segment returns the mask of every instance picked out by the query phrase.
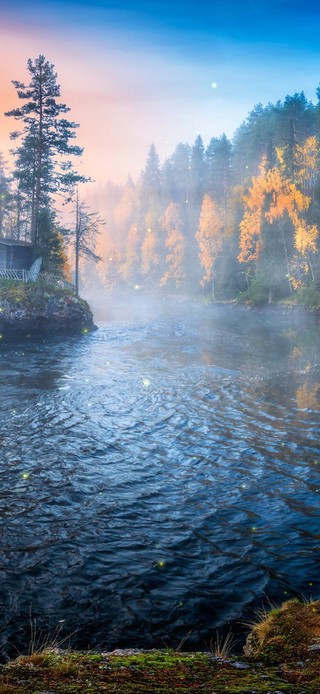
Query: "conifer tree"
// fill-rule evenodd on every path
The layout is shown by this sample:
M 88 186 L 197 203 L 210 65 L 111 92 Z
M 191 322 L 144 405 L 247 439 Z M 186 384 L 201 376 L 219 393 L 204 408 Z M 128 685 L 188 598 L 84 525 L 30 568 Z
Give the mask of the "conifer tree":
M 10 137 L 13 141 L 20 139 L 20 145 L 12 151 L 16 158 L 14 175 L 18 182 L 18 193 L 29 213 L 29 232 L 31 240 L 34 244 L 39 245 L 39 227 L 42 211 L 46 209 L 49 216 L 52 205 L 52 198 L 56 193 L 69 196 L 74 189 L 75 183 L 86 180 L 74 171 L 70 155 L 80 156 L 83 150 L 69 141 L 75 138 L 76 123 L 67 120 L 64 116 L 70 109 L 63 103 L 59 102 L 60 91 L 53 65 L 49 63 L 42 54 L 33 61 L 28 59 L 27 68 L 31 78 L 28 85 L 18 81 L 13 81 L 19 99 L 24 103 L 20 106 L 5 113 L 22 124 L 22 130 L 12 132 Z
M 0 152 L 0 237 L 9 230 L 10 225 L 9 220 L 9 216 L 12 197 L 11 189 L 10 184 L 10 178 L 7 169 L 5 161 L 2 154 Z

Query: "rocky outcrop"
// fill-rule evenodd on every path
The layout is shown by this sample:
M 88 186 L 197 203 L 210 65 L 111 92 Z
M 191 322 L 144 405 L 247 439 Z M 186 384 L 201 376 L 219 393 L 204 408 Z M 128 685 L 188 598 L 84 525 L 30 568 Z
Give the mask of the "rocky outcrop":
M 18 337 L 45 336 L 60 334 L 83 334 L 95 329 L 92 312 L 87 302 L 65 289 L 32 285 L 25 285 L 17 283 L 15 287 L 0 287 L 0 334 L 2 340 Z

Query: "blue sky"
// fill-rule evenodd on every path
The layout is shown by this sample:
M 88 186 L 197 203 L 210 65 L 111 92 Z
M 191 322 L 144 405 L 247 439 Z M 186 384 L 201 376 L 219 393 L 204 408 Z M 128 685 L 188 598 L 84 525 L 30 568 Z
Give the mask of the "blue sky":
M 320 80 L 320 53 L 319 48 L 320 10 L 314 2 L 245 0 L 240 3 L 233 0 L 205 2 L 159 1 L 147 2 L 94 0 L 30 2 L 26 0 L 0 0 L 0 97 L 5 109 L 14 107 L 16 99 L 10 79 L 27 80 L 26 61 L 43 53 L 56 67 L 64 101 L 72 108 L 72 118 L 80 123 L 78 141 L 85 146 L 84 165 L 89 174 L 101 182 L 107 179 L 123 180 L 130 172 L 135 178 L 143 166 L 149 145 L 154 142 L 162 159 L 170 154 L 179 141 L 193 142 L 200 132 L 206 145 L 211 137 L 226 133 L 230 138 L 255 104 L 284 99 L 286 95 L 304 90 L 308 99 L 315 100 L 315 92 Z M 7 152 L 9 132 L 13 124 L 0 116 L 0 151 Z

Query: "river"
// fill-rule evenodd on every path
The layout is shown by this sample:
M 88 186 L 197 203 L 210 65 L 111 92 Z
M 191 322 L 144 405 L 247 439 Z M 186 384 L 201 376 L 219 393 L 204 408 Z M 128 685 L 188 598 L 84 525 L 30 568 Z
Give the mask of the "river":
M 145 305 L 142 299 L 134 306 L 123 301 L 106 311 L 106 320 L 90 335 L 40 343 L 2 345 L 0 356 L 1 378 L 1 426 L 0 561 L 1 589 L 0 639 L 3 654 L 27 650 L 32 622 L 39 636 L 57 628 L 79 648 L 95 648 L 176 646 L 189 633 L 189 648 L 206 648 L 216 627 L 250 618 L 256 606 L 297 595 L 319 598 L 320 520 L 320 327 L 311 318 L 274 311 L 253 311 L 227 306 L 213 307 L 158 301 Z

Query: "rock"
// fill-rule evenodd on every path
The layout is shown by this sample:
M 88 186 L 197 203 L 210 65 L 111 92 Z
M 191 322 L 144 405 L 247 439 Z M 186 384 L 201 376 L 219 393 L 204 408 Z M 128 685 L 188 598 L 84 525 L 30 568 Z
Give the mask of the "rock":
M 34 284 L 28 286 L 18 282 L 15 287 L 6 289 L 0 286 L 0 339 L 6 339 L 12 337 L 33 337 L 52 336 L 56 334 L 81 334 L 89 332 L 95 329 L 92 312 L 87 302 L 74 295 L 71 291 L 49 287 L 41 287 Z
M 230 664 L 233 668 L 240 669 L 250 669 L 250 666 L 247 664 L 243 662 L 238 661 L 234 662 L 231 661 Z
M 130 656 L 137 655 L 146 652 L 140 649 L 128 648 L 130 649 L 115 649 L 115 650 L 111 652 L 107 652 L 100 654 L 103 656 Z

